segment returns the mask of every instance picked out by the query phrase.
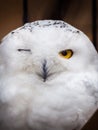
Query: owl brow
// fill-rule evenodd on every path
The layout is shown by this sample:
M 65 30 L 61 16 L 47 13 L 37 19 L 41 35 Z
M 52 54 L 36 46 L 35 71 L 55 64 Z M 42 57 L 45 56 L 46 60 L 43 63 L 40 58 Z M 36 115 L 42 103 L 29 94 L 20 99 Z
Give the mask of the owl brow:
M 16 49 L 19 51 L 29 51 L 30 52 L 32 50 L 28 49 Z

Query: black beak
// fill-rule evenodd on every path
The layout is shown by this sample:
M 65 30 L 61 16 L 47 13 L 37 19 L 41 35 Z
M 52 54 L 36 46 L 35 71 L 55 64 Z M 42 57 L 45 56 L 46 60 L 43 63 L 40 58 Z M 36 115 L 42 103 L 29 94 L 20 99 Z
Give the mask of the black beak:
M 48 74 L 47 66 L 47 62 L 48 61 L 44 60 L 42 67 L 43 72 L 42 73 L 43 81 L 45 82 L 47 80 Z

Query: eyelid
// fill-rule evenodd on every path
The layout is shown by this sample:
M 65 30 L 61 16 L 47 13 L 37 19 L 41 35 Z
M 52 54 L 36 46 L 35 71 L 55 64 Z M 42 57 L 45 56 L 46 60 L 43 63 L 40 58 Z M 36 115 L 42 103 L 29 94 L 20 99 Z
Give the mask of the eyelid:
M 31 50 L 29 49 L 16 49 L 19 51 L 24 51 L 31 52 Z

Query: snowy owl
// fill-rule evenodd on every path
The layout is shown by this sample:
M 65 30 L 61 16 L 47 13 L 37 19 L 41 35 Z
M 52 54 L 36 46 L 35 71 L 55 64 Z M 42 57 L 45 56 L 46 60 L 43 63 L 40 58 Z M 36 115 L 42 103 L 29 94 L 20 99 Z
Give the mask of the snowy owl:
M 62 21 L 50 20 L 42 20 L 28 23 L 21 27 L 13 31 L 3 38 L 1 42 L 0 49 L 0 130 L 80 130 L 83 126 L 97 109 L 98 107 L 98 55 L 96 50 L 91 42 L 84 33 L 70 25 Z

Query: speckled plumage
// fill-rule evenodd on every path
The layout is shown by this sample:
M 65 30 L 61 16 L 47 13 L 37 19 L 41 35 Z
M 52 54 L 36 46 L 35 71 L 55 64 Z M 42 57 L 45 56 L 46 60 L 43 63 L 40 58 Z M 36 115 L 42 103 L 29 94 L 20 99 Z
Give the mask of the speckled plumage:
M 71 31 L 73 33 L 79 33 L 79 30 L 75 28 L 67 23 L 63 22 L 65 21 L 53 20 L 44 20 L 44 24 L 43 21 L 37 21 L 30 23 L 28 23 L 23 26 L 19 28 L 19 30 L 23 29 L 28 30 L 31 32 L 32 32 L 34 28 L 39 28 L 52 27 L 64 29 L 64 31 Z M 12 34 L 14 34 L 14 31 L 12 31 Z
M 30 23 L 28 23 L 21 27 L 13 31 L 3 38 L 1 42 L 0 49 L 0 130 L 80 130 L 81 128 L 87 121 L 96 110 L 98 106 L 98 55 L 93 45 L 87 37 L 81 31 L 62 21 L 50 20 L 43 20 L 41 21 L 37 21 Z M 73 53 L 72 57 L 68 59 L 64 58 L 59 55 L 59 51 L 70 49 L 74 52 Z

